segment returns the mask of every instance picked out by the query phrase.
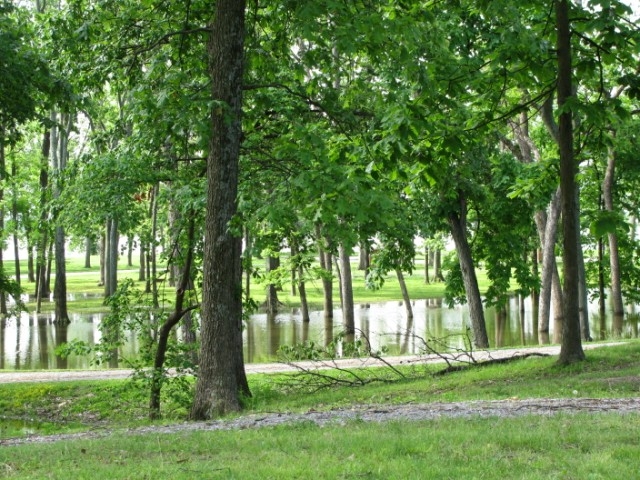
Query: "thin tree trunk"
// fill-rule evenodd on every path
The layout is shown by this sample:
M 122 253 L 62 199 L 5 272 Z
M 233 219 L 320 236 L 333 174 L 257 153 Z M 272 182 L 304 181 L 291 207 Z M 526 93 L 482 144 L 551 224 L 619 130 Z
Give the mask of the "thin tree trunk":
M 40 164 L 40 175 L 39 182 L 41 191 L 40 194 L 40 202 L 39 237 L 37 242 L 36 279 L 36 313 L 41 313 L 42 298 L 47 297 L 49 293 L 46 289 L 47 279 L 46 269 L 47 265 L 46 254 L 49 241 L 48 208 L 48 163 L 51 145 L 51 133 L 49 129 L 45 130 L 42 145 Z
M 608 233 L 611 279 L 611 297 L 614 317 L 622 317 L 624 313 L 624 308 L 621 285 L 621 274 L 617 232 Z M 614 212 L 613 193 L 615 174 L 616 151 L 611 147 L 609 147 L 608 156 L 608 161 L 602 188 L 605 212 Z
M 430 282 L 429 270 L 430 256 L 430 250 L 429 248 L 426 244 L 424 247 L 424 275 L 425 281 L 424 279 L 425 284 L 429 284 Z
M 466 293 L 474 339 L 474 344 L 479 348 L 488 348 L 489 344 L 484 315 L 484 311 L 481 298 L 475 271 L 475 267 L 466 235 L 466 225 L 465 216 L 466 210 L 463 199 L 461 199 L 461 214 L 451 212 L 448 216 L 448 221 L 456 248 Z
M 54 287 L 55 317 L 55 322 L 62 325 L 70 323 L 67 308 L 66 256 L 65 247 L 65 233 L 62 225 L 56 225 L 54 237 L 56 273 Z M 53 198 L 58 199 L 61 193 L 62 187 L 62 176 L 65 169 L 68 152 L 67 147 L 68 134 L 71 124 L 71 117 L 67 114 L 61 114 L 60 117 L 61 128 L 52 129 L 52 156 L 53 170 L 56 180 L 54 183 Z M 57 221 L 59 211 L 54 211 L 54 221 Z M 52 113 L 52 121 L 55 122 L 56 113 Z M 57 134 L 55 140 L 53 134 L 54 130 Z
M 107 241 L 106 230 L 100 234 L 99 253 L 100 277 L 99 286 L 104 286 L 106 281 L 106 273 Z
M 15 265 L 15 275 L 18 286 L 21 286 L 21 270 L 19 250 L 18 227 L 18 199 L 17 184 L 16 180 L 17 176 L 17 164 L 14 155 L 11 162 L 12 190 L 12 219 L 14 224 L 13 237 L 13 245 Z M 0 142 L 0 155 L 4 155 L 3 146 Z M 5 163 L 3 159 L 1 163 Z
M 117 288 L 117 273 L 118 251 L 119 236 L 118 229 L 118 223 L 117 219 L 113 218 L 107 221 L 106 236 L 107 240 L 106 245 L 105 272 L 105 298 L 107 298 L 114 294 Z
M 444 278 L 441 265 L 442 249 L 440 248 L 436 248 L 434 254 L 434 282 L 444 282 Z
M 342 241 L 338 245 L 340 269 L 341 275 L 341 284 L 343 320 L 344 331 L 346 335 L 353 336 L 355 332 L 355 320 L 353 290 L 352 279 L 349 250 Z
M 277 286 L 273 283 L 267 284 L 266 295 L 266 302 L 265 302 L 267 313 L 274 315 L 277 313 L 279 305 L 277 290 Z M 266 269 L 267 273 L 272 272 L 279 268 L 280 262 L 278 257 L 268 256 L 266 259 Z
M 299 258 L 300 253 L 296 240 L 291 240 L 291 253 L 293 261 L 293 267 L 296 271 L 297 275 L 298 291 L 301 304 L 301 316 L 303 322 L 309 322 L 310 320 L 304 277 L 304 270 L 301 262 Z
M 133 249 L 134 239 L 133 235 L 129 234 L 127 240 L 127 266 L 132 268 L 133 264 Z
M 538 314 L 538 330 L 542 333 L 548 333 L 551 308 L 552 290 L 552 281 L 554 273 L 557 269 L 555 258 L 555 247 L 558 223 L 560 212 L 560 189 L 558 188 L 554 194 L 549 204 L 547 213 L 540 211 L 535 213 L 535 220 L 540 240 L 542 251 L 541 281 L 540 300 Z
M 0 127 L 0 271 L 4 271 L 4 261 L 3 257 L 4 243 L 2 236 L 4 235 L 4 204 L 3 202 L 6 166 L 4 148 L 4 132 Z M 7 304 L 7 299 L 5 291 L 0 289 L 0 314 L 5 315 L 8 313 Z
M 158 334 L 158 338 L 151 383 L 150 394 L 149 413 L 150 419 L 156 419 L 160 417 L 160 397 L 162 385 L 165 378 L 164 365 L 169 337 L 172 330 L 189 310 L 196 307 L 190 307 L 184 308 L 185 293 L 189 288 L 191 273 L 191 269 L 195 239 L 195 226 L 194 215 L 191 215 L 188 228 L 187 237 L 187 250 L 185 262 L 182 270 L 178 287 L 176 289 L 176 293 L 174 310 L 160 328 Z
M 229 225 L 237 212 L 237 195 L 241 134 L 242 86 L 244 50 L 244 30 L 245 0 L 217 0 L 208 51 L 210 62 L 209 66 L 214 104 L 211 115 L 212 132 L 207 163 L 207 197 L 203 267 L 203 292 L 200 367 L 191 414 L 191 418 L 202 420 L 240 409 L 239 394 L 250 395 L 244 367 L 242 344 L 242 303 L 241 290 L 242 280 L 241 257 L 242 242 L 240 237 L 234 237 Z
M 413 314 L 412 307 L 410 298 L 404 277 L 402 272 L 399 268 L 395 268 L 396 274 L 400 287 L 408 319 L 413 319 Z
M 141 281 L 146 281 L 146 251 L 147 249 L 145 243 L 140 238 L 140 242 L 139 263 L 140 261 L 138 280 Z
M 323 300 L 324 318 L 333 318 L 333 293 L 332 270 L 332 256 L 330 251 L 324 249 L 321 244 L 322 241 L 321 228 L 318 224 L 316 227 L 316 234 L 318 243 L 319 259 L 321 268 L 324 272 L 322 277 L 323 293 L 324 293 Z
M 564 313 L 561 348 L 558 363 L 567 364 L 583 360 L 585 356 L 581 344 L 579 311 L 579 287 L 578 256 L 577 249 L 580 248 L 579 228 L 577 224 L 578 214 L 576 179 L 577 166 L 574 158 L 573 145 L 573 122 L 571 109 L 562 110 L 568 99 L 573 95 L 571 53 L 571 24 L 569 16 L 569 0 L 556 0 L 558 77 L 557 84 L 558 107 L 561 112 L 559 118 L 559 135 L 560 181 L 562 196 L 563 235 Z
M 152 227 L 150 248 L 151 266 L 151 280 L 152 306 L 157 309 L 159 307 L 158 290 L 157 267 L 157 224 L 158 204 L 159 184 L 155 184 L 152 190 L 151 203 L 151 213 Z

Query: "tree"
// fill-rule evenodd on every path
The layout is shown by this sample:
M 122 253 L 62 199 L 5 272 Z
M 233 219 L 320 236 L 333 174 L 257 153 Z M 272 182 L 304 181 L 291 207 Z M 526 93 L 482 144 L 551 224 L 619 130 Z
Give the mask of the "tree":
M 203 266 L 203 286 L 200 370 L 191 415 L 192 419 L 205 419 L 240 409 L 240 394 L 249 394 L 242 355 L 241 237 L 232 224 L 237 208 L 238 168 L 241 136 L 242 87 L 243 83 L 245 2 L 241 0 L 219 0 L 216 4 L 214 18 L 209 26 L 211 30 L 208 50 L 209 66 L 212 84 L 211 136 L 207 164 L 207 191 L 206 224 Z
M 577 167 L 574 156 L 573 133 L 573 119 L 570 101 L 574 94 L 572 82 L 571 25 L 568 0 L 556 0 L 556 11 L 558 79 L 557 86 L 557 100 L 560 113 L 558 138 L 560 162 L 560 180 L 563 222 L 564 321 L 562 328 L 561 352 L 558 360 L 559 364 L 568 364 L 585 359 L 581 343 L 579 309 L 578 247 L 580 249 L 576 181 Z

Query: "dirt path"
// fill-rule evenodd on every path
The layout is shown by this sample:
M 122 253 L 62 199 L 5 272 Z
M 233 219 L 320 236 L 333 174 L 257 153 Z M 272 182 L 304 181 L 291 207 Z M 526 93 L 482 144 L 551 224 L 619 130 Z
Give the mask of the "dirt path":
M 422 356 L 405 356 L 385 357 L 381 360 L 371 357 L 359 359 L 340 359 L 333 361 L 328 361 L 321 364 L 317 362 L 297 362 L 293 365 L 282 363 L 246 364 L 246 373 L 278 373 L 295 371 L 297 367 L 310 369 L 317 368 L 353 368 L 375 366 L 382 366 L 386 363 L 390 365 L 405 365 L 427 363 L 444 363 L 443 355 L 424 355 Z M 95 369 L 93 370 L 60 370 L 27 372 L 17 371 L 0 371 L 0 383 L 66 381 L 120 379 L 128 378 L 134 371 L 127 369 L 108 370 L 104 369 Z M 559 355 L 560 346 L 545 346 L 543 347 L 525 347 L 514 349 L 487 350 L 474 352 L 473 356 L 476 361 L 504 358 L 525 354 Z M 620 341 L 610 343 L 594 343 L 582 345 L 584 350 L 622 344 Z M 449 354 L 445 356 L 454 362 L 462 362 L 469 361 L 469 356 Z

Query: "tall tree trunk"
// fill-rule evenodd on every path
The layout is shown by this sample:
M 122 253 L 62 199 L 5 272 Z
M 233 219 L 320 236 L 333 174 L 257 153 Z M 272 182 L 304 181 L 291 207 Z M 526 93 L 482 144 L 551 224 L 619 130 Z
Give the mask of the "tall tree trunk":
M 321 228 L 318 224 L 316 227 L 316 234 L 318 245 L 320 267 L 323 271 L 322 281 L 323 289 L 323 298 L 324 318 L 333 318 L 333 292 L 332 269 L 332 264 L 333 262 L 331 252 L 327 249 L 326 251 L 322 244 L 323 238 L 321 234 Z
M 618 244 L 618 238 L 616 232 L 608 233 L 611 280 L 611 297 L 614 317 L 622 317 L 624 313 L 624 306 L 622 297 L 621 280 L 621 274 Z M 614 212 L 613 194 L 615 171 L 616 153 L 614 147 L 609 147 L 608 156 L 608 160 L 602 187 L 605 212 Z
M 11 162 L 12 192 L 12 220 L 14 225 L 13 234 L 13 245 L 15 265 L 15 275 L 18 286 L 21 286 L 21 270 L 19 249 L 18 228 L 18 203 L 17 180 L 16 182 L 17 174 L 17 164 L 14 155 Z M 4 156 L 3 146 L 0 142 L 0 155 Z M 2 160 L 3 164 L 4 160 Z
M 62 325 L 70 323 L 67 308 L 66 256 L 65 247 L 65 234 L 63 226 L 56 224 L 54 233 L 55 259 L 56 270 L 54 288 L 55 315 L 56 317 L 55 322 Z M 53 193 L 53 198 L 58 199 L 62 190 L 62 179 L 64 171 L 66 167 L 68 152 L 67 147 L 68 136 L 71 123 L 70 115 L 66 114 L 60 114 L 60 120 L 61 128 L 52 128 L 52 156 L 53 170 L 55 178 Z M 53 215 L 54 221 L 57 223 L 59 212 L 56 210 Z M 56 121 L 56 114 L 52 112 L 52 122 Z M 54 132 L 56 132 L 54 141 Z
M 36 313 L 40 313 L 42 299 L 48 297 L 49 293 L 47 289 L 47 262 L 46 257 L 49 240 L 48 207 L 48 192 L 49 186 L 48 177 L 49 167 L 48 163 L 49 159 L 51 144 L 51 133 L 49 129 L 45 129 L 42 145 L 40 164 L 40 176 L 39 180 L 40 188 L 40 214 L 38 230 L 39 235 L 37 243 L 36 278 Z
M 474 344 L 479 348 L 488 348 L 489 344 L 484 315 L 484 311 L 476 275 L 475 268 L 466 234 L 466 208 L 464 200 L 460 195 L 461 213 L 451 212 L 448 216 L 448 221 L 457 252 L 465 289 L 468 304 L 474 339 Z
M 560 203 L 561 195 L 559 187 L 554 194 L 549 204 L 547 212 L 541 211 L 535 213 L 535 220 L 542 250 L 541 284 L 539 310 L 538 311 L 538 330 L 542 333 L 549 333 L 549 322 L 551 310 L 552 288 L 552 280 L 554 272 L 557 268 L 555 258 L 555 249 L 557 230 L 560 211 Z
M 5 244 L 4 233 L 5 235 L 4 222 L 4 210 L 3 203 L 6 166 L 4 148 L 4 132 L 0 127 L 0 271 L 4 271 L 4 264 L 3 253 Z M 4 315 L 8 313 L 6 293 L 2 290 L 0 290 L 0 314 Z
M 355 330 L 355 313 L 352 278 L 350 260 L 350 250 L 342 241 L 338 245 L 339 258 L 341 277 L 341 293 L 342 301 L 343 323 L 344 331 L 347 336 L 353 337 Z M 353 341 L 352 337 L 349 341 Z
M 234 236 L 229 226 L 237 211 L 237 196 L 241 126 L 245 0 L 218 0 L 211 30 L 208 54 L 214 104 L 211 115 L 211 135 L 207 165 L 207 201 L 205 225 L 200 369 L 191 414 L 192 419 L 205 419 L 240 409 L 239 393 L 250 394 L 242 355 L 241 238 Z
M 583 360 L 585 356 L 581 345 L 579 310 L 579 287 L 578 254 L 576 249 L 580 248 L 576 179 L 577 167 L 574 157 L 572 113 L 570 109 L 562 109 L 573 94 L 571 54 L 571 31 L 568 0 L 556 0 L 557 42 L 558 74 L 557 85 L 558 107 L 561 112 L 559 118 L 559 136 L 560 180 L 562 199 L 563 234 L 564 312 L 561 349 L 558 361 L 561 365 Z

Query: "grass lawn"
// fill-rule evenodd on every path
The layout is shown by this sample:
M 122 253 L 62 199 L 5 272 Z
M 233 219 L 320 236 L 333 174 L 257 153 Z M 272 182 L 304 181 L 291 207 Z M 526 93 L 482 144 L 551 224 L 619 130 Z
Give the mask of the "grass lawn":
M 103 304 L 104 287 L 99 285 L 99 257 L 93 256 L 91 262 L 92 268 L 84 268 L 84 258 L 70 258 L 67 262 L 67 292 L 71 297 L 68 306 L 70 312 L 78 312 L 87 311 L 96 312 L 109 310 Z M 403 299 L 395 273 L 388 275 L 382 288 L 375 290 L 366 289 L 363 271 L 357 270 L 357 263 L 352 264 L 354 298 L 356 303 L 368 303 L 383 302 Z M 425 283 L 423 270 L 417 267 L 413 274 L 404 274 L 410 296 L 413 300 L 440 297 L 444 296 L 444 283 Z M 306 286 L 308 301 L 311 309 L 321 309 L 323 305 L 323 291 L 320 279 L 308 282 Z M 136 283 L 138 288 L 144 290 L 145 282 L 138 281 L 139 264 L 134 261 L 133 266 L 127 266 L 126 262 L 120 261 L 118 278 L 132 278 Z M 280 301 L 288 307 L 300 307 L 300 301 L 297 295 L 292 294 L 289 281 L 278 294 Z M 253 277 L 251 285 L 251 294 L 259 304 L 265 300 L 265 285 Z M 168 300 L 173 301 L 174 289 L 166 282 L 160 282 L 159 287 L 160 293 Z M 477 273 L 481 292 L 485 292 L 489 286 L 489 282 L 484 271 L 480 268 Z M 31 294 L 35 287 L 32 283 L 27 282 L 26 273 L 22 274 L 22 287 Z M 42 305 L 42 312 L 54 311 L 54 303 L 45 301 Z M 334 291 L 334 299 L 339 299 L 339 284 L 336 278 L 333 283 Z M 13 272 L 14 268 L 13 261 L 5 261 L 5 271 Z M 32 312 L 35 308 L 35 297 L 26 306 Z M 261 265 L 262 260 L 255 259 L 254 264 Z M 163 274 L 163 266 L 158 271 Z

